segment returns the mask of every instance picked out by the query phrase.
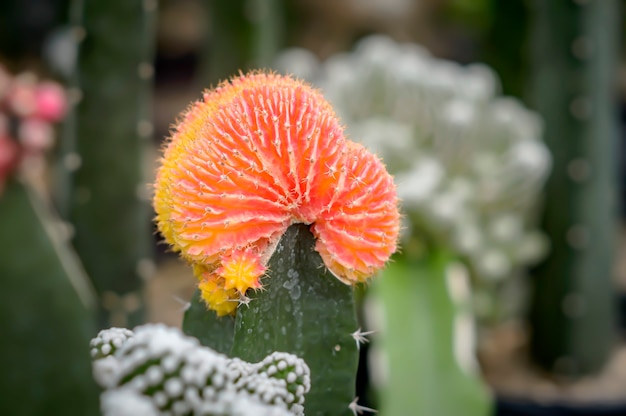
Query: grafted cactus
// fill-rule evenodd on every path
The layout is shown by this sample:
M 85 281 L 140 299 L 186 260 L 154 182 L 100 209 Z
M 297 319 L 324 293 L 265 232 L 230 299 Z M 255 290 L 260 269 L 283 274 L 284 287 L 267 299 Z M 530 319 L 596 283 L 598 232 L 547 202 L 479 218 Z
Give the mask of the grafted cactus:
M 311 87 L 287 77 L 258 72 L 235 78 L 204 95 L 203 101 L 192 104 L 183 117 L 166 148 L 156 179 L 154 204 L 159 228 L 168 242 L 192 264 L 202 298 L 208 307 L 224 318 L 206 319 L 206 330 L 220 327 L 219 320 L 235 315 L 234 336 L 225 324 L 222 334 L 233 339 L 231 354 L 254 362 L 273 351 L 286 351 L 303 357 L 311 368 L 312 385 L 307 415 L 348 415 L 354 397 L 357 357 L 357 348 L 352 334 L 358 331 L 354 313 L 352 285 L 366 281 L 382 268 L 396 248 L 399 225 L 395 185 L 378 158 L 361 146 L 344 138 L 339 122 L 328 103 Z M 183 324 L 197 334 L 203 325 Z
M 94 369 L 96 380 L 108 390 L 101 400 L 106 414 L 113 397 L 128 397 L 130 409 L 136 406 L 154 409 L 153 414 L 224 416 L 265 414 L 270 415 L 302 415 L 306 394 L 310 388 L 310 370 L 303 360 L 291 354 L 274 352 L 255 364 L 229 358 L 199 344 L 197 339 L 184 336 L 179 330 L 161 325 L 144 325 L 132 331 L 116 328 L 101 331 L 93 341 Z M 241 407 L 240 400 L 249 404 L 250 408 Z M 102 348 L 111 345 L 116 348 Z

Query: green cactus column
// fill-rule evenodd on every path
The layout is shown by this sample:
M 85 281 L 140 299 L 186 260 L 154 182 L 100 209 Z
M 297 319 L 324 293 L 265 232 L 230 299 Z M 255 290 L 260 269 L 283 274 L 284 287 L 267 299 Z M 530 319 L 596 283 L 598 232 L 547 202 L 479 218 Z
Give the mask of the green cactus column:
M 613 96 L 617 53 L 618 27 L 618 2 L 613 0 L 588 0 L 566 1 L 538 0 L 534 2 L 533 63 L 533 98 L 546 123 L 546 140 L 553 153 L 554 169 L 547 185 L 544 225 L 552 240 L 552 249 L 549 259 L 537 270 L 531 316 L 532 322 L 532 354 L 538 363 L 555 372 L 570 375 L 582 374 L 600 369 L 614 343 L 616 320 L 613 303 L 614 294 L 611 281 L 614 258 L 617 219 L 616 196 L 616 108 Z
M 64 239 L 60 221 L 52 215 L 45 203 L 37 197 L 33 191 L 18 181 L 10 180 L 0 197 L 0 331 L 3 339 L 0 344 L 0 389 L 2 396 L 0 403 L 0 414 L 19 416 L 57 415 L 82 416 L 98 415 L 98 392 L 91 375 L 91 365 L 87 346 L 95 331 L 93 317 L 95 298 L 88 281 L 78 261 Z
M 150 103 L 153 73 L 152 61 L 157 0 L 100 0 L 84 1 L 76 0 L 73 5 L 73 13 L 77 24 L 74 31 L 79 48 L 78 62 L 71 95 L 75 104 L 63 142 L 61 160 L 68 175 L 61 175 L 59 204 L 63 212 L 75 228 L 74 244 L 101 299 L 100 325 L 132 326 L 142 321 L 141 279 L 149 277 L 153 268 L 151 257 L 151 213 L 148 202 L 149 198 L 148 177 L 144 173 L 144 149 L 151 145 L 152 127 Z
M 207 15 L 211 25 L 211 34 L 204 47 L 203 59 L 198 80 L 201 87 L 207 87 L 209 81 L 216 83 L 242 71 L 252 68 L 267 68 L 271 66 L 276 54 L 284 44 L 284 0 L 213 0 L 204 2 Z

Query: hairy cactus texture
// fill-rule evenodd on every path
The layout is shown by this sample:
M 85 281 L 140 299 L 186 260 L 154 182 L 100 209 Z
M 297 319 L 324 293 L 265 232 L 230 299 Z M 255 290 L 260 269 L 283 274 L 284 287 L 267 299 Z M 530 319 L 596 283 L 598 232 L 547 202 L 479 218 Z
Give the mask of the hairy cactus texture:
M 161 325 L 146 325 L 136 328 L 134 332 L 126 329 L 114 328 L 101 331 L 91 344 L 94 360 L 94 376 L 101 386 L 107 389 L 102 398 L 102 409 L 105 414 L 117 415 L 115 401 L 127 401 L 130 409 L 153 409 L 151 414 L 223 416 L 245 415 L 303 415 L 305 395 L 310 390 L 310 370 L 303 360 L 291 354 L 276 352 L 270 354 L 259 363 L 249 363 L 236 358 L 232 359 L 200 345 L 195 338 L 184 336 L 179 330 Z

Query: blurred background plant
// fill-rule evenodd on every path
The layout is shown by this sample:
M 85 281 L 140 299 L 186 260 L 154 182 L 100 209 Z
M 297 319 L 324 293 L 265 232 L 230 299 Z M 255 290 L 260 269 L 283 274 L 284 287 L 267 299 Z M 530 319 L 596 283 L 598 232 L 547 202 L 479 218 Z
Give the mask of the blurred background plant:
M 43 414 L 47 412 L 78 415 L 97 414 L 97 391 L 90 375 L 90 365 L 83 351 L 84 345 L 95 328 L 92 315 L 95 307 L 95 298 L 93 289 L 77 258 L 69 246 L 67 228 L 55 213 L 46 190 L 49 184 L 46 180 L 46 152 L 53 147 L 55 139 L 54 123 L 63 117 L 66 105 L 65 92 L 59 84 L 49 81 L 39 81 L 33 73 L 11 74 L 0 65 L 0 230 L 0 249 L 2 253 L 0 289 L 0 327 L 7 340 L 0 345 L 3 374 L 0 380 L 0 386 L 10 393 L 11 400 L 2 400 L 0 412 L 8 414 Z
M 176 116 L 200 91 L 239 70 L 277 62 L 275 54 L 285 47 L 300 47 L 312 52 L 299 57 L 292 71 L 318 84 L 335 104 L 353 140 L 362 140 L 381 153 L 389 169 L 395 172 L 407 211 L 404 248 L 387 273 L 399 282 L 380 296 L 421 308 L 409 312 L 420 317 L 411 328 L 417 332 L 436 322 L 469 323 L 447 328 L 432 350 L 413 354 L 418 367 L 428 363 L 428 354 L 442 353 L 454 364 L 451 335 L 466 331 L 460 342 L 467 357 L 474 357 L 472 315 L 477 312 L 481 325 L 477 335 L 479 365 L 469 372 L 471 386 L 482 376 L 499 398 L 522 397 L 548 402 L 616 402 L 625 396 L 626 362 L 615 301 L 624 298 L 626 277 L 614 231 L 622 232 L 616 206 L 623 198 L 622 148 L 615 142 L 625 136 L 615 125 L 626 95 L 625 58 L 617 44 L 624 39 L 624 14 L 616 0 L 534 1 L 397 0 L 382 2 L 359 0 L 232 1 L 172 0 L 130 2 L 11 0 L 0 2 L 0 60 L 11 73 L 30 72 L 60 79 L 68 88 L 68 117 L 52 170 L 34 162 L 25 170 L 44 197 L 38 200 L 7 183 L 0 204 L 3 235 L 0 258 L 3 282 L 21 282 L 2 292 L 7 317 L 30 311 L 20 336 L 24 341 L 43 336 L 33 322 L 54 313 L 34 307 L 48 301 L 14 302 L 44 270 L 60 270 L 45 291 L 57 288 L 62 299 L 76 298 L 74 313 L 49 327 L 71 328 L 75 319 L 89 333 L 112 322 L 131 325 L 147 320 L 179 325 L 194 284 L 191 274 L 151 241 L 146 189 L 158 145 Z M 0 139 L 0 181 L 15 163 L 16 142 Z M 82 255 L 95 295 L 71 251 L 66 244 L 71 236 Z M 423 277 L 438 274 L 441 286 L 413 287 L 416 283 L 401 276 Z M 538 140 L 543 135 L 553 156 L 547 195 L 541 188 L 551 160 Z M 34 221 L 43 212 L 52 212 L 51 199 L 66 220 Z M 384 332 L 373 335 L 374 343 L 387 348 Z M 527 292 L 532 292 L 532 320 L 527 320 Z M 361 386 L 362 403 L 377 405 Z M 495 412 L 507 413 L 506 400 L 500 398 Z M 97 325 L 84 311 L 99 309 Z M 437 110 L 417 111 L 425 99 Z M 33 375 L 43 370 L 39 361 L 31 360 Z M 48 253 L 51 263 L 39 263 L 37 254 Z M 527 274 L 527 266 L 543 258 L 542 264 Z M 47 143 L 43 127 L 34 134 Z M 55 350 L 47 338 L 36 343 Z M 543 123 L 527 107 L 540 112 Z M 90 337 L 79 334 L 77 345 Z M 57 255 L 60 245 L 69 257 Z M 388 35 L 364 40 L 370 34 Z M 369 378 L 385 376 L 374 371 Z

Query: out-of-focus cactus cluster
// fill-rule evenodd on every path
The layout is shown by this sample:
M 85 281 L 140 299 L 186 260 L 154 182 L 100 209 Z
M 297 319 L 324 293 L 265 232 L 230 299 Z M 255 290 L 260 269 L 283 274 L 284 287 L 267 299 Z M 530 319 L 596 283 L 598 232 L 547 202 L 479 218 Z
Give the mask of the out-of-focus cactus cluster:
M 361 41 L 353 52 L 333 56 L 321 64 L 309 51 L 297 49 L 287 51 L 278 58 L 277 69 L 306 79 L 321 88 L 338 113 L 351 138 L 361 142 L 380 155 L 394 174 L 408 224 L 404 246 L 406 251 L 416 243 L 442 244 L 466 258 L 475 275 L 487 282 L 499 280 L 540 259 L 546 251 L 546 239 L 533 225 L 533 212 L 542 186 L 551 165 L 551 156 L 542 141 L 542 124 L 537 115 L 512 98 L 498 96 L 499 85 L 496 75 L 486 66 L 477 64 L 465 66 L 433 57 L 425 50 L 416 44 L 398 44 L 386 37 L 372 36 Z
M 39 81 L 34 74 L 25 72 L 14 76 L 9 73 L 7 69 L 0 65 L 0 194 L 8 176 L 21 164 L 38 167 L 42 165 L 44 152 L 54 146 L 54 132 L 53 123 L 60 121 L 65 114 L 66 106 L 65 90 L 57 83 L 49 81 Z
M 177 329 L 158 324 L 139 326 L 133 332 L 127 329 L 113 328 L 101 331 L 91 342 L 91 354 L 94 360 L 94 376 L 99 384 L 106 389 L 102 396 L 101 404 L 103 413 L 110 416 L 139 415 L 272 416 L 304 415 L 304 396 L 310 390 L 310 371 L 305 362 L 293 354 L 274 352 L 258 363 L 249 363 L 236 358 L 229 358 L 199 344 L 197 339 L 185 336 Z

